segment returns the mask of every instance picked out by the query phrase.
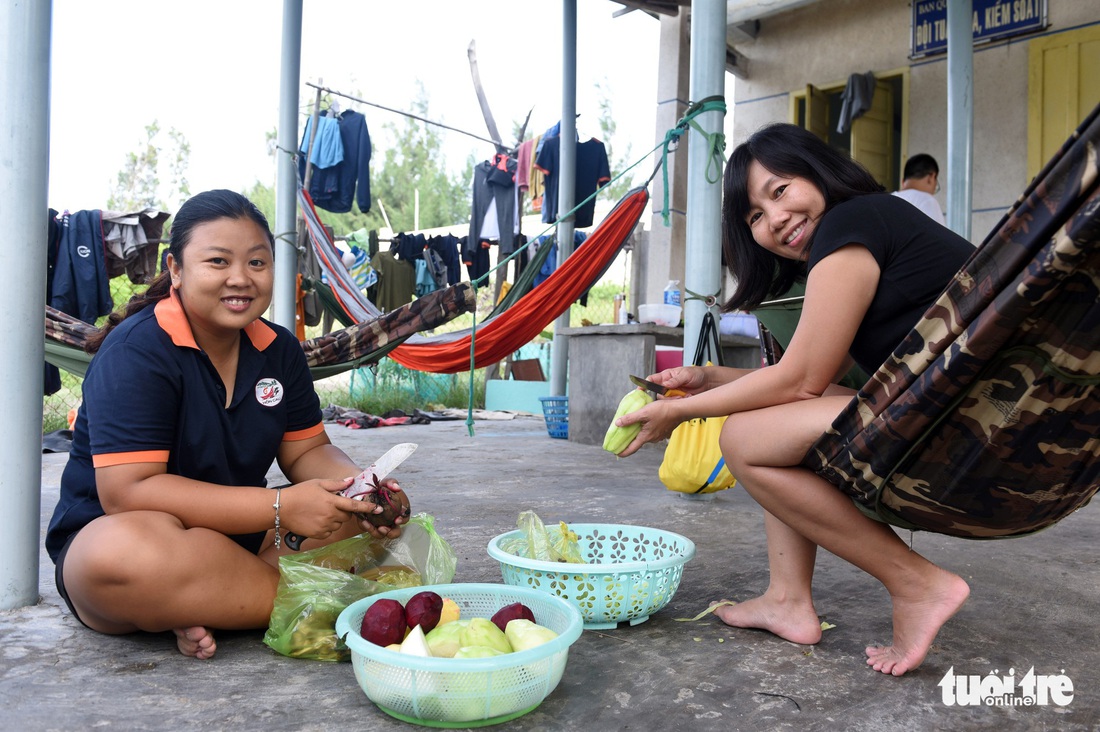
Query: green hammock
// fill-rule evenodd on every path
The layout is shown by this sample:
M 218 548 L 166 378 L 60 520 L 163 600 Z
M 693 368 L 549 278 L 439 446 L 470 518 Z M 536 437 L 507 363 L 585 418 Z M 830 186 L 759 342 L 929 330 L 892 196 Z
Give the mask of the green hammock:
M 368 320 L 302 343 L 313 379 L 318 380 L 377 361 L 414 333 L 437 327 L 464 313 L 473 311 L 475 290 L 467 283 L 461 283 L 426 295 L 402 307 Z M 47 306 L 45 310 L 45 358 L 47 362 L 83 378 L 92 356 L 84 351 L 84 344 L 88 336 L 96 331 L 95 327 Z

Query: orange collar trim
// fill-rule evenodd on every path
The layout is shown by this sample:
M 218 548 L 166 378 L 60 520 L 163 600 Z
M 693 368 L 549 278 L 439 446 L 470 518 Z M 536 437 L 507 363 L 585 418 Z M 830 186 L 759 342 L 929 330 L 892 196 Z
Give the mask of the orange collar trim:
M 191 327 L 175 289 L 171 289 L 170 296 L 157 302 L 154 311 L 158 324 L 171 338 L 174 344 L 181 347 L 188 347 L 201 350 L 195 340 Z M 257 318 L 242 329 L 257 350 L 264 351 L 276 338 L 275 330 Z

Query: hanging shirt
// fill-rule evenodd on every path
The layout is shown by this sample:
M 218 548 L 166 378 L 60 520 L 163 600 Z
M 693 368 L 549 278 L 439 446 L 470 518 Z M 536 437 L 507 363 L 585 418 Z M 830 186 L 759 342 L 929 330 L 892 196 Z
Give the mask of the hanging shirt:
M 496 155 L 493 160 L 484 161 L 475 167 L 472 191 L 472 207 L 469 236 L 466 249 L 463 253 L 463 259 L 468 265 L 472 260 L 473 252 L 481 247 L 481 241 L 499 240 L 501 254 L 505 256 L 514 252 L 514 234 L 518 229 L 516 194 L 514 179 L 517 164 L 515 159 L 502 155 Z M 491 219 L 487 228 L 486 219 Z
M 369 166 L 372 150 L 370 138 L 364 115 L 347 109 L 338 116 L 340 136 L 343 146 L 343 161 L 325 169 L 315 168 L 311 180 L 309 192 L 316 206 L 335 213 L 349 213 L 354 199 L 361 213 L 368 213 L 371 207 L 370 176 Z M 305 173 L 305 160 L 303 155 L 299 160 L 299 172 L 304 181 Z
M 378 274 L 378 283 L 375 304 L 384 311 L 389 312 L 412 301 L 416 287 L 416 274 L 414 266 L 408 262 L 399 260 L 393 252 L 385 251 L 377 254 L 371 261 L 371 266 Z
M 577 143 L 576 152 L 574 206 L 589 197 L 599 188 L 607 184 L 610 179 L 610 168 L 605 146 L 601 141 L 593 138 L 583 143 Z M 559 217 L 558 204 L 558 181 L 560 169 L 560 137 L 552 137 L 545 140 L 536 160 L 536 165 L 545 175 L 545 191 L 542 212 L 542 222 L 551 223 Z M 574 224 L 576 228 L 586 228 L 592 226 L 595 206 L 595 197 L 576 210 Z
M 313 143 L 313 149 L 309 161 L 319 169 L 325 169 L 342 162 L 344 154 L 339 121 L 336 117 L 325 114 L 318 116 L 318 131 Z M 309 151 L 313 116 L 311 115 L 307 120 L 300 147 L 300 153 L 304 154 Z

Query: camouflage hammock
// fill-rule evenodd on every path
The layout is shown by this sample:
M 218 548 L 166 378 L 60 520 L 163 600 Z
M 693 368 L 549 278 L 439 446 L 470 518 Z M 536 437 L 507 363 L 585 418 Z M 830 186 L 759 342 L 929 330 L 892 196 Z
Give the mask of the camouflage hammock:
M 1097 151 L 1100 147 L 1100 117 L 1097 108 L 1040 173 L 912 331 L 807 454 L 802 463 L 845 491 L 865 513 L 900 527 L 969 538 L 1013 537 L 1034 532 L 1053 524 L 1087 503 L 1097 490 L 1100 467 L 1100 203 Z
M 461 283 L 425 295 L 404 306 L 320 337 L 304 341 L 302 345 L 314 380 L 325 378 L 365 364 L 374 363 L 415 333 L 437 327 L 474 308 L 474 289 L 467 283 Z M 45 312 L 46 361 L 82 377 L 92 356 L 83 351 L 84 340 L 97 328 L 47 306 Z

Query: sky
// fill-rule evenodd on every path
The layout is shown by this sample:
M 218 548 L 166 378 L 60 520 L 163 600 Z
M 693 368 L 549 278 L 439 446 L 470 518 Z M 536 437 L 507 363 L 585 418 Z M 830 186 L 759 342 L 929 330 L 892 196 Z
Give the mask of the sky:
M 54 0 L 51 55 L 49 206 L 59 210 L 105 208 L 114 182 L 128 155 L 145 147 L 145 127 L 156 120 L 163 133 L 174 128 L 190 143 L 189 181 L 191 192 L 223 187 L 244 191 L 257 181 L 274 186 L 275 166 L 264 137 L 278 125 L 282 11 L 281 0 L 190 0 L 183 2 L 120 0 Z M 533 108 L 529 130 L 541 133 L 561 117 L 561 0 L 303 0 L 299 136 L 316 91 L 304 82 L 317 83 L 394 109 L 411 110 L 421 82 L 429 102 L 429 118 L 488 138 L 471 77 L 466 47 L 475 40 L 480 78 L 501 135 L 510 143 L 513 126 Z M 659 21 L 638 11 L 613 19 L 622 6 L 609 0 L 578 0 L 577 83 L 578 131 L 582 137 L 600 136 L 597 82 L 606 88 L 617 127 L 612 156 L 621 157 L 630 145 L 632 162 L 654 147 Z M 491 145 L 442 129 L 446 166 L 457 174 L 471 153 L 483 160 L 493 152 Z M 340 101 L 366 115 L 377 157 L 386 140 L 385 123 L 405 124 L 402 116 L 346 100 Z

